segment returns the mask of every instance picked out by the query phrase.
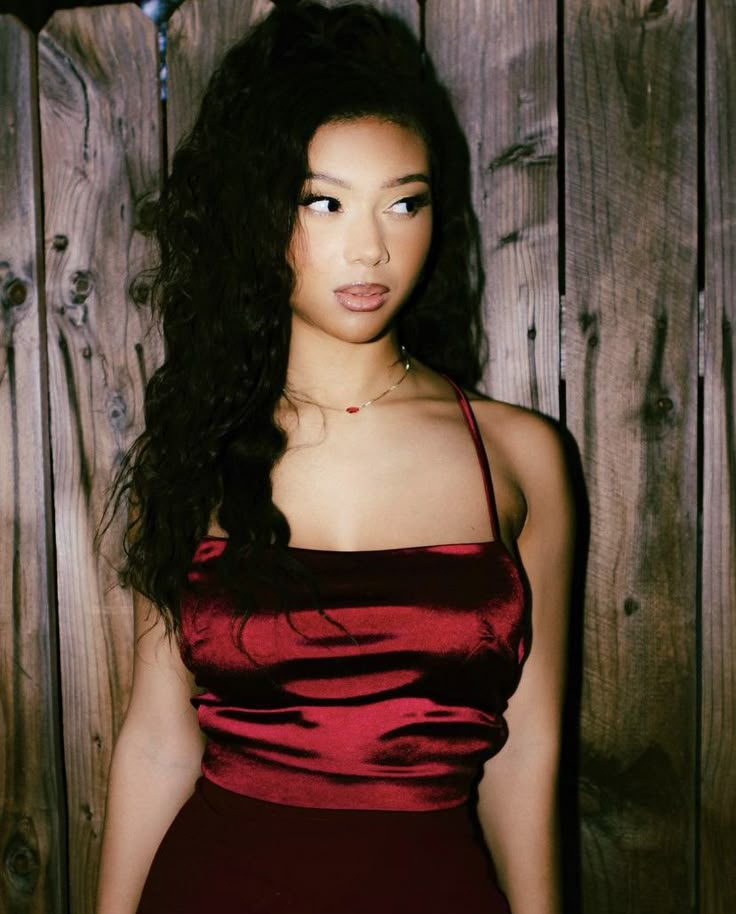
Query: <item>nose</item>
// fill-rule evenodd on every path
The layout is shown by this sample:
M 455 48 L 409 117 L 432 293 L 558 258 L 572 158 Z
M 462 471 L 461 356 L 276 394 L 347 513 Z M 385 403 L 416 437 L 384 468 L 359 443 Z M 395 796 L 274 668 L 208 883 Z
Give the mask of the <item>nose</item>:
M 390 259 L 389 252 L 379 220 L 371 213 L 356 215 L 347 228 L 347 235 L 345 245 L 345 255 L 348 262 L 374 266 L 381 263 L 387 263 Z

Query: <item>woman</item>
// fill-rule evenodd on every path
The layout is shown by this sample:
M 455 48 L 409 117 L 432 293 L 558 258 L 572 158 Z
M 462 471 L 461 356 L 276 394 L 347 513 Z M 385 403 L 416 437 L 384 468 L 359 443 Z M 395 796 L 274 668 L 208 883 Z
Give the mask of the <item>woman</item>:
M 117 498 L 132 496 L 124 578 L 135 587 L 136 649 L 133 694 L 112 762 L 97 912 L 429 912 L 548 914 L 560 911 L 555 800 L 572 538 L 571 503 L 560 442 L 550 424 L 525 410 L 465 394 L 480 378 L 477 270 L 465 159 L 446 101 L 410 35 L 391 18 L 355 5 L 331 10 L 307 3 L 276 10 L 229 52 L 210 84 L 196 126 L 176 153 L 159 220 L 161 262 L 156 293 L 168 352 L 146 392 L 146 429 L 130 452 L 118 481 Z

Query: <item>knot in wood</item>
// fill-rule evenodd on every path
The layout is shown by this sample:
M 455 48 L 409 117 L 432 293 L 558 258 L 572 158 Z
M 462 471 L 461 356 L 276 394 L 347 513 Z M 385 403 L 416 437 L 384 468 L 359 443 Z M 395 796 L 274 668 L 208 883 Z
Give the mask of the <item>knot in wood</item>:
M 667 12 L 668 0 L 650 0 L 650 2 L 642 17 L 645 22 L 659 18 L 661 16 Z
M 521 237 L 521 232 L 518 230 L 514 230 L 509 233 L 501 237 L 499 245 L 501 248 L 508 245 L 519 241 Z
M 13 852 L 8 862 L 8 869 L 16 876 L 27 877 L 34 867 L 34 856 L 30 848 L 26 847 L 16 847 Z
M 578 315 L 578 324 L 582 332 L 586 333 L 591 329 L 595 330 L 598 326 L 598 314 L 584 311 Z
M 500 168 L 518 163 L 528 163 L 532 158 L 535 152 L 536 144 L 532 139 L 525 142 L 521 142 L 515 143 L 507 147 L 495 158 L 488 164 L 488 170 L 492 172 Z
M 653 434 L 657 437 L 665 433 L 676 425 L 677 419 L 677 414 L 674 401 L 662 391 L 651 391 L 643 403 L 641 415 L 646 435 Z
M 27 819 L 23 819 L 20 824 L 20 828 L 11 836 L 5 849 L 3 864 L 6 878 L 16 890 L 26 895 L 32 895 L 36 885 L 40 869 L 40 860 L 38 851 L 35 845 L 35 831 L 32 824 Z
M 632 597 L 627 597 L 624 601 L 624 612 L 626 616 L 630 616 L 636 613 L 640 609 L 640 605 L 639 601 Z
M 3 298 L 3 304 L 7 307 L 19 307 L 27 300 L 27 286 L 22 280 L 16 277 L 9 282 L 4 291 Z
M 117 430 L 121 430 L 127 427 L 127 406 L 125 400 L 119 391 L 112 393 L 108 401 L 107 408 L 107 413 L 109 421 L 112 427 Z
M 147 303 L 150 293 L 150 286 L 145 280 L 140 277 L 136 277 L 130 284 L 129 291 L 131 298 L 136 305 L 143 305 Z
M 59 252 L 63 252 L 67 248 L 68 244 L 68 237 L 62 234 L 57 234 L 53 236 L 52 245 L 53 249 Z
M 518 142 L 509 145 L 496 157 L 489 163 L 488 170 L 492 173 L 500 168 L 512 165 L 519 165 L 525 167 L 545 165 L 555 162 L 557 154 L 556 146 L 548 132 L 538 132 L 527 136 Z
M 71 299 L 73 304 L 83 304 L 89 296 L 94 286 L 94 281 L 90 271 L 76 271 L 72 276 L 72 280 Z

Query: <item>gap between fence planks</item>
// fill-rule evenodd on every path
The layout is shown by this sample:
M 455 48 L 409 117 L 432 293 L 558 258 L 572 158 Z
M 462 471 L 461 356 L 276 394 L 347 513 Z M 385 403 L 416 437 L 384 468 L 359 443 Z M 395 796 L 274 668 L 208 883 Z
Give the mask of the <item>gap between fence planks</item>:
M 0 910 L 35 914 L 62 911 L 65 895 L 65 829 L 57 674 L 56 616 L 53 574 L 47 388 L 45 353 L 45 310 L 41 250 L 42 239 L 35 37 L 15 18 L 3 15 L 0 19 L 0 209 L 0 495 L 0 759 Z
M 701 819 L 701 914 L 731 914 L 736 908 L 736 881 L 733 874 L 733 844 L 736 833 L 736 399 L 736 366 L 734 359 L 736 316 L 736 68 L 736 2 L 732 0 L 707 0 L 705 7 L 706 86 L 705 137 L 705 262 L 703 518 L 703 572 L 701 630 L 702 660 Z
M 69 829 L 70 910 L 92 912 L 109 763 L 129 691 L 132 654 L 132 615 L 130 594 L 118 588 L 115 564 L 121 558 L 119 543 L 124 516 L 119 517 L 99 555 L 91 547 L 111 478 L 142 423 L 142 390 L 161 349 L 156 334 L 149 334 L 148 288 L 140 272 L 150 261 L 150 203 L 158 195 L 161 170 L 156 27 L 137 7 L 127 5 L 56 12 L 39 37 L 40 102 L 44 177 L 49 357 L 62 694 Z
M 697 225 L 696 7 L 688 0 L 657 4 L 611 0 L 567 0 L 565 7 L 566 176 L 567 404 L 570 426 L 580 446 L 591 503 L 591 531 L 585 627 L 581 735 L 581 797 L 584 911 L 604 914 L 628 911 L 679 914 L 692 906 L 695 875 L 694 844 L 695 698 L 697 326 L 696 251 Z

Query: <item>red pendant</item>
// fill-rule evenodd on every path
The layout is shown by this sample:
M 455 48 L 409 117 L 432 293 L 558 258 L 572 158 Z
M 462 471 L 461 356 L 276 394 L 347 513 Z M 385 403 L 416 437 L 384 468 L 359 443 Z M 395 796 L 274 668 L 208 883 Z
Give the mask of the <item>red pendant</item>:
M 351 406 L 346 408 L 346 412 L 350 414 L 353 414 L 359 412 L 360 408 L 361 407 L 355 406 Z

